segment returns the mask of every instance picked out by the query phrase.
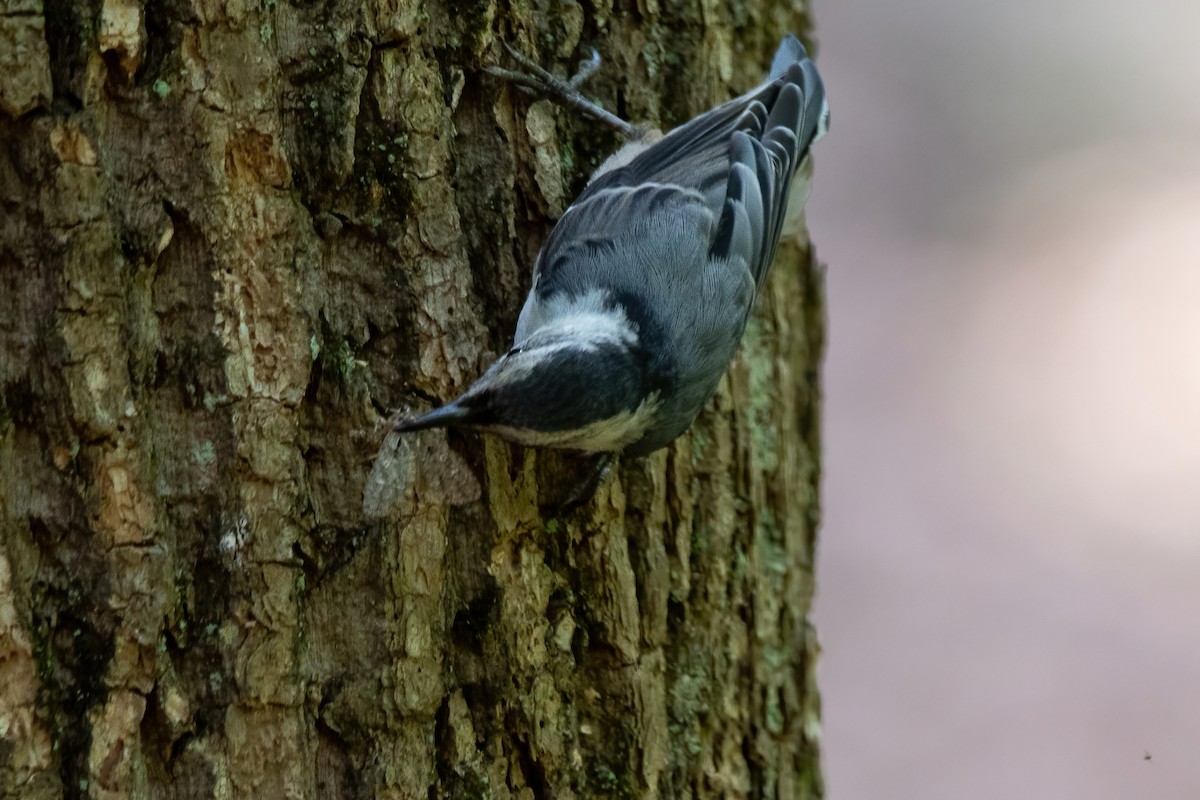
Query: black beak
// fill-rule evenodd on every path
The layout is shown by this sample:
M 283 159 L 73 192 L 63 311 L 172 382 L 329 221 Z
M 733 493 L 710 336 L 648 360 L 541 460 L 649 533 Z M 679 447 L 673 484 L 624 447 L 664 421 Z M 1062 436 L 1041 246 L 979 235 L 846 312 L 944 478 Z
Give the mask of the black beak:
M 421 415 L 400 420 L 395 426 L 394 430 L 403 432 L 408 431 L 416 431 L 465 423 L 471 414 L 469 410 L 455 401 L 444 406 L 430 411 Z

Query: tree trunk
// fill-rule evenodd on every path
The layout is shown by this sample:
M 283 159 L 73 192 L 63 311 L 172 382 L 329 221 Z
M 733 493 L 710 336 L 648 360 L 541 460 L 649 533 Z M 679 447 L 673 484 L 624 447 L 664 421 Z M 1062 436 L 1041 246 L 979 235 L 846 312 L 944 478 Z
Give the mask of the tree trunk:
M 0 20 L 0 795 L 6 798 L 820 797 L 815 636 L 808 622 L 818 481 L 818 363 L 823 335 L 822 281 L 804 241 L 784 244 L 737 362 L 690 434 L 649 459 L 628 461 L 581 511 L 560 512 L 566 491 L 589 467 L 583 456 L 526 450 L 482 435 L 429 432 L 388 444 L 373 471 L 380 421 L 395 407 L 423 408 L 457 394 L 508 346 L 539 244 L 594 167 L 619 143 L 606 130 L 482 75 L 506 40 L 564 75 L 594 45 L 604 62 L 587 90 L 623 117 L 668 128 L 760 80 L 784 30 L 808 30 L 788 2 L 588 2 L 249 2 L 205 0 L 7 0 Z

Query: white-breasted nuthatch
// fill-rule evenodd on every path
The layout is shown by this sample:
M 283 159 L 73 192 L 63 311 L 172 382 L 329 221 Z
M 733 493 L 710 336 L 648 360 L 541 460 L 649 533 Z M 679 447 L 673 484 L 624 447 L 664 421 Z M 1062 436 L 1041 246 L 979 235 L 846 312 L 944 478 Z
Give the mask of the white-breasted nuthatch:
M 526 445 L 640 456 L 666 446 L 686 430 L 714 391 L 738 348 L 756 295 L 768 272 L 786 219 L 798 215 L 808 192 L 806 187 L 789 200 L 798 166 L 828 127 L 828 108 L 820 75 L 797 38 L 788 34 L 780 44 L 765 82 L 750 92 L 714 108 L 657 139 L 589 105 L 574 89 L 578 81 L 564 82 L 535 67 L 538 78 L 491 70 L 527 85 L 539 85 L 571 105 L 604 118 L 631 139 L 596 170 L 580 197 L 561 216 L 538 255 L 531 289 L 518 320 L 513 347 L 457 399 L 425 414 L 400 420 L 394 428 L 405 432 L 444 426 L 473 426 Z

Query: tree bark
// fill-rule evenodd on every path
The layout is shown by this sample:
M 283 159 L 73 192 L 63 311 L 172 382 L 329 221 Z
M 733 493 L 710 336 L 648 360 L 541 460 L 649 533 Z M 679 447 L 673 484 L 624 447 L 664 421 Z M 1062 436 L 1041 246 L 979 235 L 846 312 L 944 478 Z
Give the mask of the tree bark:
M 594 45 L 605 60 L 587 90 L 625 118 L 668 128 L 759 81 L 784 30 L 807 33 L 807 18 L 787 2 L 540 0 L 524 2 L 113 0 L 7 0 L 0 20 L 0 795 L 9 798 L 819 797 L 819 704 L 813 676 L 817 644 L 809 621 L 818 477 L 819 360 L 824 326 L 821 276 L 802 237 L 784 244 L 737 361 L 690 434 L 644 461 L 628 461 L 582 510 L 565 514 L 558 504 L 589 464 L 582 456 L 525 450 L 485 436 L 433 431 L 389 443 L 373 467 L 380 423 L 390 410 L 451 399 L 508 346 L 538 247 L 555 220 L 617 140 L 594 124 L 513 91 L 481 73 L 507 41 L 564 75 Z

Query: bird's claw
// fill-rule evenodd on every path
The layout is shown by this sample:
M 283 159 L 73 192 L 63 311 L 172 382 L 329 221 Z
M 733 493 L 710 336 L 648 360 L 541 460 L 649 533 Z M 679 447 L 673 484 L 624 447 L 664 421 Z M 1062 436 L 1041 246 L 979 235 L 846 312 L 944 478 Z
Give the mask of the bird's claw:
M 580 85 L 595 73 L 601 65 L 601 56 L 593 47 L 590 58 L 581 62 L 575 75 L 565 80 L 553 74 L 508 43 L 502 42 L 506 52 L 524 71 L 512 70 L 492 65 L 483 68 L 488 74 L 513 84 L 524 91 L 546 97 L 562 105 L 573 108 L 614 129 L 625 138 L 631 140 L 640 138 L 643 134 L 642 129 L 623 120 L 584 96 L 579 89 Z

